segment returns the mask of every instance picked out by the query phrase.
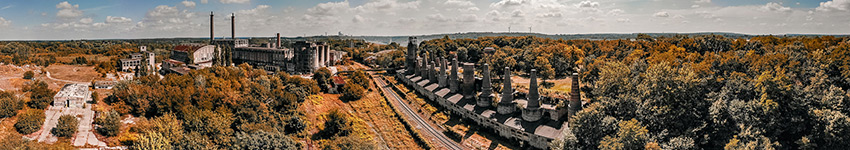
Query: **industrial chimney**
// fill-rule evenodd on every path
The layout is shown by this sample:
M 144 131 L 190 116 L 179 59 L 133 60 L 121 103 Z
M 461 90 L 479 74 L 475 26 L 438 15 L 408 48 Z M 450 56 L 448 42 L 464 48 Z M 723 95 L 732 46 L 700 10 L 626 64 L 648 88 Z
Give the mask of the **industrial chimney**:
M 235 13 L 232 13 L 231 17 L 232 31 L 232 39 L 235 39 Z
M 280 33 L 276 33 L 276 43 L 275 47 L 276 49 L 280 49 L 281 47 L 281 42 Z
M 214 15 L 212 11 L 211 10 L 210 17 L 210 43 L 213 43 L 214 37 Z

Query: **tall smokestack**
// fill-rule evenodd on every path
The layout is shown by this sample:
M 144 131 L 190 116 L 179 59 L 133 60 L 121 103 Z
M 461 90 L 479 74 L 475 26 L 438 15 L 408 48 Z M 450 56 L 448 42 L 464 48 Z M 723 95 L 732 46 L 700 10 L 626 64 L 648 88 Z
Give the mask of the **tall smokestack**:
M 232 13 L 231 18 L 231 22 L 232 26 L 231 31 L 232 29 L 232 39 L 235 39 L 235 13 Z
M 275 48 L 280 49 L 281 47 L 281 42 L 280 33 L 276 33 L 276 43 L 275 47 L 276 46 Z
M 211 10 L 210 17 L 210 43 L 213 43 L 214 37 L 214 15 L 212 11 Z

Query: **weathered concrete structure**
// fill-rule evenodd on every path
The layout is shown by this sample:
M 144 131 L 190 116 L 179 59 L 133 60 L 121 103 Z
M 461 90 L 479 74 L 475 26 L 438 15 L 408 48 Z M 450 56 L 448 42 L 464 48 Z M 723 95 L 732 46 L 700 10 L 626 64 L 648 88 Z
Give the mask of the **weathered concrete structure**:
M 522 111 L 522 116 L 523 120 L 524 120 L 532 122 L 537 121 L 541 118 L 543 113 L 541 109 L 540 110 L 540 105 L 537 81 L 536 76 L 536 69 L 532 69 L 530 75 L 531 73 L 530 78 L 529 91 L 526 98 L 527 102 L 527 103 Z
M 451 75 L 448 81 L 449 87 L 440 87 L 437 81 L 428 80 L 424 75 L 428 73 L 407 75 L 405 70 L 397 71 L 397 79 L 427 99 L 435 102 L 465 119 L 471 120 L 482 127 L 490 129 L 497 135 L 526 144 L 534 148 L 547 149 L 549 142 L 560 137 L 563 130 L 567 130 L 567 108 L 579 110 L 581 103 L 563 106 L 557 105 L 568 100 L 559 98 L 540 96 L 537 90 L 536 70 L 531 71 L 531 83 L 527 94 L 520 91 L 515 91 L 511 85 L 509 68 L 506 68 L 505 80 L 503 94 L 499 95 L 502 99 L 499 103 L 499 107 L 509 106 L 513 111 L 502 113 L 498 107 L 481 107 L 486 105 L 479 103 L 482 99 L 486 100 L 493 87 L 485 88 L 490 82 L 488 63 L 482 69 L 481 94 L 477 94 L 476 86 L 477 80 L 474 76 L 475 63 L 460 63 L 453 59 Z M 414 70 L 425 70 L 429 65 L 414 65 L 418 64 L 425 64 L 429 59 L 418 59 L 412 64 L 407 64 Z M 457 75 L 459 71 L 458 66 L 463 66 L 463 77 L 458 79 Z M 574 90 L 575 96 L 571 96 L 570 100 L 579 100 L 578 90 Z M 515 111 L 518 105 L 523 106 L 521 114 Z M 458 90 L 451 90 L 452 85 L 459 85 Z M 574 89 L 578 89 L 577 82 L 574 82 Z M 514 97 L 522 97 L 525 99 L 514 99 Z M 579 79 L 575 75 L 572 79 Z
M 449 80 L 450 90 L 453 93 L 459 93 L 458 80 L 458 73 L 457 75 L 458 69 L 458 62 L 456 56 L 452 58 L 452 67 Z
M 409 37 L 409 41 L 407 47 L 408 50 L 406 60 L 407 60 L 406 65 L 406 74 L 409 75 L 413 74 L 418 70 L 414 69 L 417 67 L 414 65 L 418 64 L 416 62 L 418 58 L 417 54 L 416 54 L 418 46 L 418 44 L 416 40 L 416 37 Z
M 510 114 L 515 112 L 516 110 L 516 103 L 512 101 L 514 100 L 513 97 L 514 90 L 512 89 L 511 82 L 510 69 L 509 67 L 505 67 L 505 74 L 503 78 L 503 86 L 502 90 L 501 99 L 499 103 L 498 102 L 497 110 L 499 114 Z
M 88 85 L 80 84 L 65 84 L 61 89 L 53 98 L 54 98 L 53 106 L 59 107 L 78 108 L 83 108 L 85 103 L 92 100 L 91 95 L 92 92 L 88 90 Z
M 464 99 L 474 99 L 475 95 L 473 94 L 475 93 L 474 88 L 474 68 L 474 64 L 470 63 L 464 63 L 463 66 L 463 71 L 464 69 L 463 76 L 463 94 L 462 94 Z
M 163 61 L 162 67 L 163 71 L 167 73 L 171 73 L 186 74 L 189 70 L 194 69 L 200 69 L 213 66 L 213 62 L 212 62 L 215 57 L 215 45 L 199 44 L 183 44 L 175 47 L 171 52 L 170 59 Z
M 125 72 L 129 72 L 134 71 L 140 66 L 147 67 L 151 70 L 156 70 L 155 58 L 155 54 L 153 52 L 147 51 L 146 46 L 140 46 L 140 51 L 137 53 L 132 53 L 128 58 L 122 59 L 119 60 L 119 64 L 121 68 L 121 71 Z
M 489 107 L 492 105 L 493 101 L 493 96 L 491 82 L 491 78 L 489 68 L 489 64 L 484 63 L 482 70 L 482 73 L 483 79 L 481 92 L 478 97 L 478 102 L 477 100 L 476 105 L 479 107 Z

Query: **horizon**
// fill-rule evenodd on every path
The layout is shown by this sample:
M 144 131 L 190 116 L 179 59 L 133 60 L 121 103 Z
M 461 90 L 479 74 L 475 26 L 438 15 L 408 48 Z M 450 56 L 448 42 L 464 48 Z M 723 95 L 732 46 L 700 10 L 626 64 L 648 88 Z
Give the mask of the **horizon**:
M 124 39 L 188 38 L 209 37 L 209 12 L 215 12 L 215 37 L 228 37 L 230 33 L 230 13 L 236 14 L 236 37 L 268 37 L 280 32 L 283 37 L 305 37 L 343 34 L 350 36 L 398 36 L 473 33 L 528 33 L 554 35 L 598 34 L 671 33 L 730 33 L 752 35 L 785 35 L 796 34 L 819 35 L 850 35 L 850 0 L 819 0 L 815 1 L 795 0 L 744 1 L 724 0 L 688 0 L 684 1 L 662 0 L 474 0 L 353 0 L 291 1 L 243 0 L 193 0 L 157 2 L 137 1 L 48 0 L 44 1 L 18 1 L 0 2 L 0 32 L 7 33 L 0 36 L 0 40 L 36 41 L 41 40 Z

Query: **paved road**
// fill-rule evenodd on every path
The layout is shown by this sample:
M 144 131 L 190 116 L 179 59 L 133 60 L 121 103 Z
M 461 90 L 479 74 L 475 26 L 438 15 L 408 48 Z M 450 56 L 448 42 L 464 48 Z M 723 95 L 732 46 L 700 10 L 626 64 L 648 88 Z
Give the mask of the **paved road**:
M 405 103 L 400 96 L 393 92 L 390 86 L 388 86 L 382 79 L 372 76 L 373 80 L 377 83 L 381 90 L 387 97 L 388 100 L 392 99 L 398 103 L 390 103 L 396 105 L 399 105 L 395 107 L 401 110 L 407 118 L 411 118 L 416 127 L 417 127 L 422 131 L 435 137 L 437 141 L 449 149 L 456 150 L 461 150 L 464 148 L 454 141 L 450 139 L 444 134 L 439 130 L 435 129 L 433 126 L 429 125 L 427 121 L 420 116 Z

